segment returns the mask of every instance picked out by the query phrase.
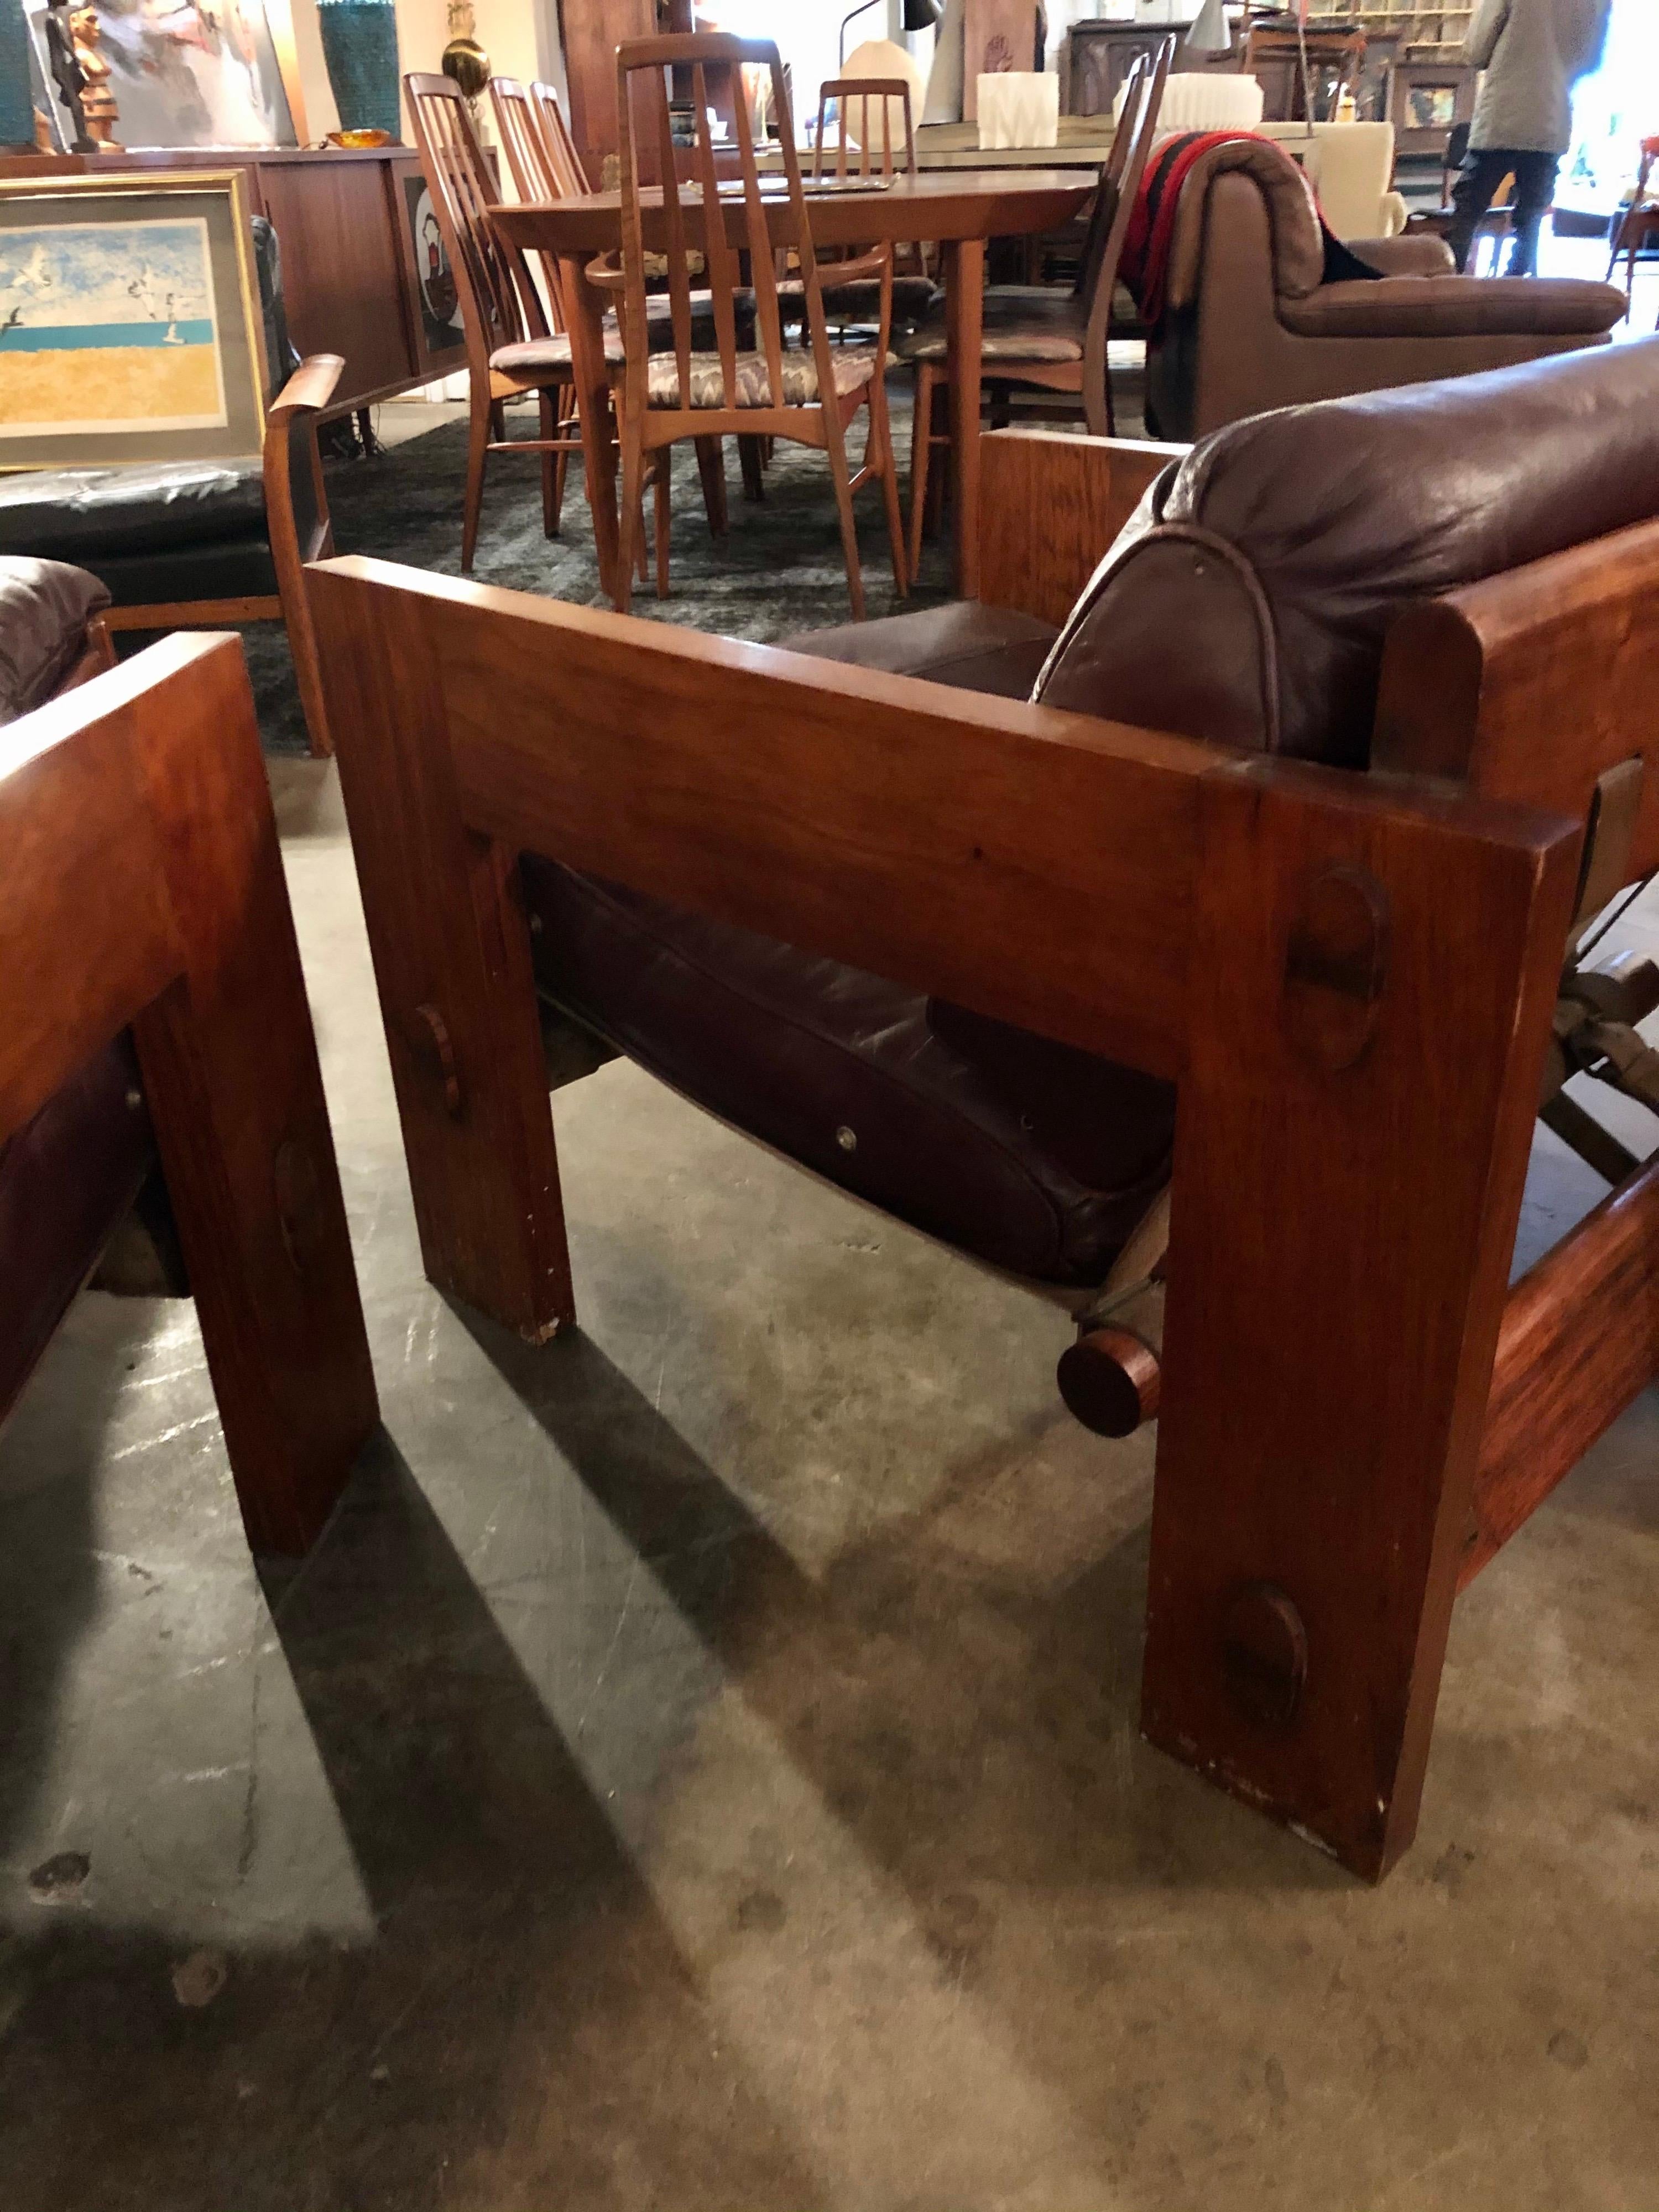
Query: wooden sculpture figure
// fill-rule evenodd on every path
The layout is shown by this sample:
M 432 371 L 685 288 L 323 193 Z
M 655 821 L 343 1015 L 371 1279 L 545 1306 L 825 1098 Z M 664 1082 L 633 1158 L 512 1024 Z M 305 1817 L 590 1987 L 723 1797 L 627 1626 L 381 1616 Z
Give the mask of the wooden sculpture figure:
M 87 5 L 72 12 L 70 20 L 74 59 L 83 82 L 78 100 L 88 138 L 97 150 L 122 151 L 114 137 L 119 111 L 109 85 L 111 65 L 100 50 L 100 27 L 95 6 Z

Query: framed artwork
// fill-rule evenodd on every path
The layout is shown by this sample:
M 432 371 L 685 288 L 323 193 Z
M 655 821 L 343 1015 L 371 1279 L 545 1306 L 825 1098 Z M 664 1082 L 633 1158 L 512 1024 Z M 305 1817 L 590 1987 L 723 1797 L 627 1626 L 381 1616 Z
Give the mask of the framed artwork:
M 416 170 L 402 173 L 399 179 L 404 198 L 404 241 L 415 297 L 418 364 L 435 379 L 465 366 L 465 334 L 457 287 L 424 177 Z
M 261 453 L 266 370 L 245 185 L 240 172 L 206 172 L 0 179 L 0 469 L 254 458 Z
M 293 148 L 299 143 L 289 82 L 264 0 L 98 0 L 99 52 L 108 65 L 107 91 L 115 102 L 114 141 L 125 150 Z M 49 118 L 55 137 L 72 144 L 73 125 L 52 82 L 46 38 L 44 0 L 24 0 L 40 76 L 50 89 Z M 279 0 L 277 26 L 290 46 L 289 18 Z

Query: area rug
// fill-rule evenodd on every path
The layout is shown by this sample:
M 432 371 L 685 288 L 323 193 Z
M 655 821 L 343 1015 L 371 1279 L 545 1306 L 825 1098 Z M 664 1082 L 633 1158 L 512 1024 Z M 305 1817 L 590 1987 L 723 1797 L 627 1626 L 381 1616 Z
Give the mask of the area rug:
M 823 453 L 779 442 L 766 476 L 764 501 L 752 504 L 743 496 L 734 441 L 726 441 L 729 531 L 716 541 L 708 528 L 693 450 L 675 449 L 672 597 L 659 602 L 652 584 L 637 591 L 634 611 L 641 617 L 759 642 L 849 620 L 850 611 L 834 498 Z M 371 555 L 442 574 L 459 574 L 467 428 L 455 422 L 399 444 L 376 458 L 328 465 L 328 489 L 338 551 Z M 587 605 L 604 605 L 580 460 L 572 461 L 560 537 L 550 542 L 543 532 L 538 459 L 533 455 L 495 454 L 487 479 L 475 580 Z M 304 753 L 307 739 L 284 634 L 278 624 L 243 631 L 264 744 L 273 753 Z M 878 617 L 899 611 L 880 496 L 873 484 L 854 501 L 869 615 Z M 950 551 L 944 535 L 927 542 L 909 605 L 936 605 L 949 596 Z M 890 386 L 894 434 L 908 512 L 910 410 L 908 379 Z M 1121 423 L 1139 428 L 1139 362 L 1120 363 L 1113 349 Z M 509 435 L 534 435 L 534 408 L 509 409 Z M 862 450 L 862 421 L 853 435 L 854 465 Z

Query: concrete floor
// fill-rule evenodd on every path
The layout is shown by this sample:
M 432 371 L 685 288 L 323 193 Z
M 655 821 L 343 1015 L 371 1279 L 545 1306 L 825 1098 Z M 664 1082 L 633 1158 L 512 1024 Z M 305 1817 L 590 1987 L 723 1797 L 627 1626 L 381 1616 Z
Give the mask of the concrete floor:
M 799 1176 L 621 1065 L 556 1101 L 584 1332 L 535 1354 L 443 1303 L 422 1279 L 350 862 L 331 769 L 283 761 L 273 769 L 381 1389 L 386 1430 L 310 1564 L 261 1584 L 243 1545 L 191 1308 L 82 1299 L 0 1444 L 0 2206 L 15 2212 L 1484 2212 L 1654 2206 L 1658 2160 L 1659 1674 L 1659 1416 L 1642 1401 L 1460 1606 L 1417 1849 L 1376 1893 L 1139 1744 L 1134 1728 L 1152 1450 L 1092 1441 L 1062 1415 L 1051 1383 L 1064 1318 Z M 1600 1188 L 1545 1139 L 1528 1212 L 1528 1249 L 1544 1244 Z

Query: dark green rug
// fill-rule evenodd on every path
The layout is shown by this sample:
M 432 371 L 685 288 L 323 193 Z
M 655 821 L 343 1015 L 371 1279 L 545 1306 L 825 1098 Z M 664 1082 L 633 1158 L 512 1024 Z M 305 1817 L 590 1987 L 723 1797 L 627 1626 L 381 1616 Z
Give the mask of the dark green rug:
M 848 621 L 850 611 L 834 501 L 823 454 L 779 442 L 759 504 L 744 498 L 734 441 L 727 441 L 729 531 L 716 542 L 708 528 L 693 450 L 675 449 L 672 598 L 659 603 L 651 584 L 639 591 L 634 611 L 641 616 L 758 642 Z M 467 428 L 453 422 L 370 459 L 330 465 L 327 482 L 338 550 L 376 556 L 439 573 L 458 574 Z M 572 464 L 560 538 L 544 537 L 538 459 L 497 454 L 490 460 L 475 580 L 586 605 L 608 605 L 601 592 L 580 461 Z M 287 754 L 307 750 L 305 733 L 284 634 L 277 624 L 243 632 L 266 750 Z M 898 610 L 880 495 L 872 485 L 855 501 L 869 615 L 881 616 Z M 942 538 L 925 548 L 922 576 L 910 604 L 934 604 L 948 596 L 948 550 Z M 908 498 L 908 395 L 894 391 L 894 415 L 902 490 Z M 533 435 L 533 410 L 512 410 L 509 434 Z M 861 450 L 862 424 L 854 427 L 854 457 Z

